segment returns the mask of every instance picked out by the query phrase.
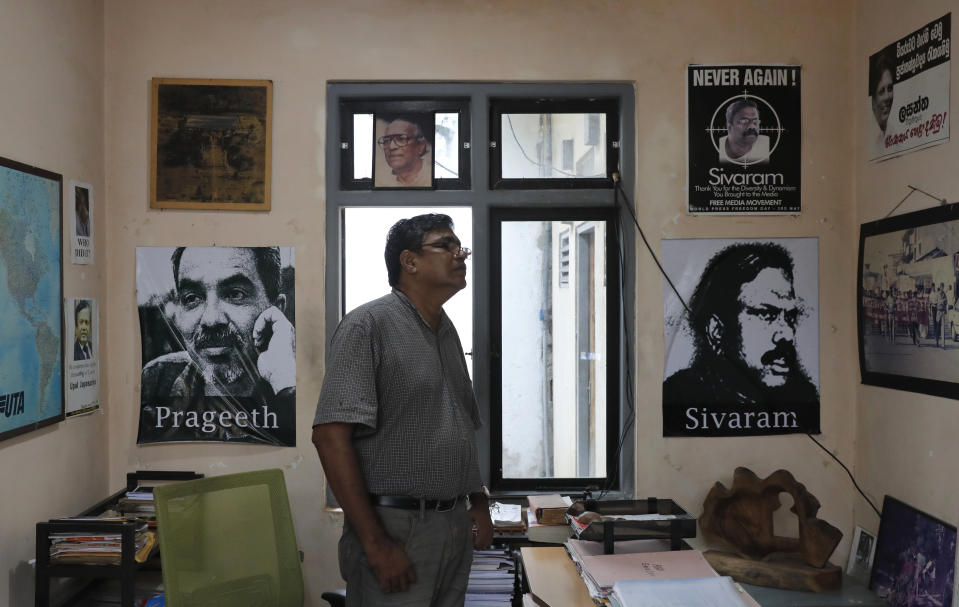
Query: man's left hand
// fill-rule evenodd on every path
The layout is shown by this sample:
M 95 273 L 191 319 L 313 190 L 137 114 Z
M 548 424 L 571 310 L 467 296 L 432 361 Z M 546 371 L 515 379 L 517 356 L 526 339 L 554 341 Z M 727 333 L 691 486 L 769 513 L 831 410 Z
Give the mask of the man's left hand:
M 471 508 L 466 512 L 472 520 L 474 525 L 474 548 L 479 549 L 487 549 L 491 547 L 493 536 L 493 527 L 491 519 L 487 500 L 484 494 L 482 499 L 475 499 L 471 494 Z
M 295 332 L 293 326 L 279 308 L 273 305 L 262 312 L 255 322 L 252 334 L 254 345 L 258 352 L 257 365 L 260 376 L 270 384 L 275 394 L 286 388 L 295 387 Z

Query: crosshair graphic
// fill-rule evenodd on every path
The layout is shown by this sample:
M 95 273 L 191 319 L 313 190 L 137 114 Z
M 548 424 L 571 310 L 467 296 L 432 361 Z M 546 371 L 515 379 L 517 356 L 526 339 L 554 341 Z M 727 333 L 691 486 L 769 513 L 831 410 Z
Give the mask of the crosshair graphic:
M 710 138 L 713 147 L 719 155 L 719 139 L 727 134 L 727 127 L 725 117 L 725 111 L 729 104 L 738 99 L 746 100 L 750 99 L 756 102 L 760 117 L 772 115 L 775 126 L 765 126 L 763 121 L 759 129 L 760 134 L 765 134 L 772 139 L 768 157 L 756 159 L 751 161 L 744 161 L 737 159 L 728 159 L 733 163 L 743 167 L 768 161 L 779 144 L 781 136 L 786 130 L 781 125 L 778 115 L 772 105 L 764 99 L 750 93 L 744 89 L 742 94 L 736 95 L 725 100 L 717 107 L 713 114 L 709 124 L 705 131 Z

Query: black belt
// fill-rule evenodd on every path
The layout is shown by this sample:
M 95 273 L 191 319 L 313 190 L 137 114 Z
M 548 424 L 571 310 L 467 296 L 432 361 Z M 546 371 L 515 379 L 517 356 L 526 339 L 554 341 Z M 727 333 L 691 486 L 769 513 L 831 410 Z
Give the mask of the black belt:
M 460 496 L 445 500 L 434 500 L 404 496 L 385 496 L 371 495 L 371 500 L 374 505 L 380 506 L 414 510 L 433 510 L 442 512 L 452 510 L 460 499 Z

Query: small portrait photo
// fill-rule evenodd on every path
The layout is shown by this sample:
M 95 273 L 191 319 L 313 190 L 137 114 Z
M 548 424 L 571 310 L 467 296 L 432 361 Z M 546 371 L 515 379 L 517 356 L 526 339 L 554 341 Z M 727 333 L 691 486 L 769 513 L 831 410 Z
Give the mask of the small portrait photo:
M 92 300 L 86 299 L 75 299 L 73 307 L 74 331 L 73 361 L 91 360 L 96 358 L 94 339 L 94 325 L 95 317 Z
M 856 526 L 847 565 L 846 574 L 864 584 L 868 583 L 876 545 L 876 537 L 869 532 L 858 526 Z
M 433 146 L 435 127 L 435 114 L 431 112 L 398 112 L 387 114 L 375 114 L 374 139 L 374 163 L 373 172 L 374 188 L 433 188 Z
M 90 197 L 89 188 L 78 184 L 74 185 L 75 217 L 75 232 L 77 236 L 87 237 L 91 237 L 90 216 Z
M 760 97 L 748 94 L 742 94 L 723 101 L 713 114 L 710 131 L 717 154 L 719 163 L 745 166 L 768 163 L 779 141 L 779 135 L 782 131 L 778 116 L 772 106 Z

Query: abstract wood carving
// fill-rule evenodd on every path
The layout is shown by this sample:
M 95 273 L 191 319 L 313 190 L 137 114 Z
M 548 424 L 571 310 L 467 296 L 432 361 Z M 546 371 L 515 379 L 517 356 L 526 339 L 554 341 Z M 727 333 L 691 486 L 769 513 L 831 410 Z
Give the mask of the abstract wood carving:
M 728 489 L 717 481 L 705 499 L 700 524 L 705 539 L 727 548 L 731 553 L 708 551 L 705 556 L 721 574 L 730 575 L 739 581 L 775 587 L 818 591 L 838 588 L 841 584 L 841 568 L 827 562 L 843 535 L 840 529 L 816 517 L 820 502 L 786 470 L 779 470 L 761 480 L 749 469 L 740 467 L 735 470 L 732 487 Z M 773 526 L 773 513 L 781 507 L 780 493 L 788 493 L 795 500 L 791 510 L 798 518 L 798 538 L 776 536 Z

